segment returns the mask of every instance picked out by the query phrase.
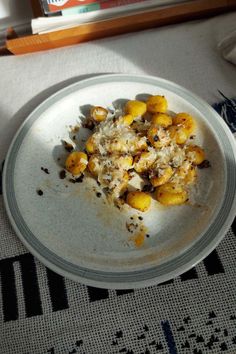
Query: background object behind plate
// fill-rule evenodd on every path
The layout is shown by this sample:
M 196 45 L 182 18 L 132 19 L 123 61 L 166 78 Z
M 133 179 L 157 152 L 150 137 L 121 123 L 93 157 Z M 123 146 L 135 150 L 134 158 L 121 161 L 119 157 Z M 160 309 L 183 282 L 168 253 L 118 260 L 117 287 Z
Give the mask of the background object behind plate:
M 218 45 L 218 48 L 224 58 L 230 62 L 236 65 L 236 30 L 229 34 L 224 38 L 220 42 Z
M 15 0 L 0 0 L 0 30 L 2 30 L 8 27 L 13 26 L 21 26 L 25 24 L 26 23 L 30 23 L 31 19 L 32 19 L 33 15 L 30 3 L 28 0 L 23 0 L 19 1 Z

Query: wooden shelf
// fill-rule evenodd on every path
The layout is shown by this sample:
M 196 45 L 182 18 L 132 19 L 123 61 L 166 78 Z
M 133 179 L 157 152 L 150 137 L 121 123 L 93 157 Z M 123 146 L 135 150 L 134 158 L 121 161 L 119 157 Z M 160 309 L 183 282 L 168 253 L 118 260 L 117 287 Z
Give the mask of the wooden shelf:
M 156 8 L 155 10 L 124 16 L 117 18 L 82 25 L 69 29 L 42 34 L 25 36 L 20 38 L 12 39 L 6 41 L 6 49 L 13 54 L 22 54 L 77 44 L 96 39 L 147 29 L 202 18 L 224 13 L 224 12 L 236 10 L 236 0 L 196 0 L 181 4 L 164 8 Z

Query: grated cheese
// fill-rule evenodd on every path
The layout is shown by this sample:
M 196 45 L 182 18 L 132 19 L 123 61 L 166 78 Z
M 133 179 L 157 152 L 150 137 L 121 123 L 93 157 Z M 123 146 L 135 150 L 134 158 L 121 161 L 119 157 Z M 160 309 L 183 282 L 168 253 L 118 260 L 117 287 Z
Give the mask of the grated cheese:
M 114 111 L 108 108 L 108 114 L 105 120 L 95 124 L 91 141 L 96 152 L 93 156 L 94 171 L 97 179 L 100 183 L 102 188 L 106 188 L 109 194 L 109 198 L 113 200 L 119 197 L 128 187 L 138 175 L 144 185 L 152 182 L 145 180 L 154 177 L 161 177 L 165 175 L 167 169 L 171 172 L 168 181 L 178 184 L 184 185 L 184 181 L 187 174 L 192 167 L 195 159 L 195 153 L 187 150 L 188 142 L 184 144 L 177 144 L 175 139 L 170 137 L 169 128 L 158 125 L 158 129 L 153 126 L 151 113 L 136 117 L 131 125 L 125 124 L 123 119 L 124 113 L 122 107 L 116 107 Z M 81 162 L 87 165 L 88 161 L 81 159 Z M 177 127 L 183 127 L 179 123 Z

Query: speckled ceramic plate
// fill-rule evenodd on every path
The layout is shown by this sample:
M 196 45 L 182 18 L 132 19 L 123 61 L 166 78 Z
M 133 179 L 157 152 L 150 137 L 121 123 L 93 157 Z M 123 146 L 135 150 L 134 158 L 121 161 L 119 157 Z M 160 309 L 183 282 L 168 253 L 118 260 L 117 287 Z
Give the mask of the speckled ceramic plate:
M 153 77 L 116 74 L 94 77 L 69 86 L 50 97 L 34 110 L 19 129 L 9 150 L 5 164 L 3 184 L 5 205 L 11 222 L 19 238 L 32 253 L 48 267 L 64 276 L 89 285 L 108 288 L 130 288 L 147 286 L 166 281 L 188 270 L 210 253 L 217 245 L 228 230 L 235 214 L 236 206 L 236 183 L 235 142 L 227 126 L 218 114 L 201 99 L 185 89 L 171 82 Z M 192 201 L 189 205 L 174 207 L 162 207 L 153 199 L 151 210 L 142 214 L 146 232 L 149 236 L 141 246 L 137 247 L 134 237 L 127 229 L 127 222 L 134 220 L 139 221 L 140 213 L 128 207 L 121 211 L 107 202 L 104 196 L 97 198 L 98 186 L 91 177 L 80 183 L 71 183 L 68 178 L 60 179 L 60 173 L 65 153 L 61 143 L 63 139 L 68 140 L 70 126 L 75 126 L 86 109 L 90 105 L 111 106 L 111 103 L 118 104 L 124 99 L 142 98 L 145 94 L 158 94 L 165 95 L 169 103 L 169 110 L 176 112 L 186 111 L 195 116 L 197 123 L 197 142 L 205 149 L 211 168 L 199 170 L 199 177 Z M 83 128 L 79 132 L 79 142 L 86 138 L 87 132 Z M 40 197 L 38 193 L 40 189 L 44 193 Z

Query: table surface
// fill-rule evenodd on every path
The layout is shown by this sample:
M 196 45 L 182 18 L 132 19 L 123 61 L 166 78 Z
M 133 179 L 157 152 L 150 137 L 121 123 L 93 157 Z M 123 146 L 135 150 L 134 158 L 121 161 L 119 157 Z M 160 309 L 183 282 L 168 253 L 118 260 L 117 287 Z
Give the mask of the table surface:
M 235 331 L 236 319 L 236 276 L 234 270 L 236 266 L 236 238 L 232 229 L 212 254 L 190 271 L 168 283 L 146 289 L 124 291 L 100 290 L 75 283 L 59 276 L 47 269 L 28 252 L 16 237 L 9 224 L 4 209 L 2 197 L 0 195 L 0 290 L 0 353 L 26 353 L 87 353 L 91 354 L 108 353 L 217 353 L 223 351 L 227 353 L 236 353 L 236 335 Z M 8 148 L 17 129 L 31 111 L 42 101 L 62 87 L 95 74 L 114 73 L 125 73 L 153 75 L 173 81 L 196 93 L 211 105 L 223 101 L 219 91 L 230 98 L 236 97 L 236 67 L 222 58 L 217 48 L 218 42 L 236 28 L 236 12 L 216 17 L 89 42 L 75 46 L 27 55 L 0 57 L 0 162 L 4 160 Z

